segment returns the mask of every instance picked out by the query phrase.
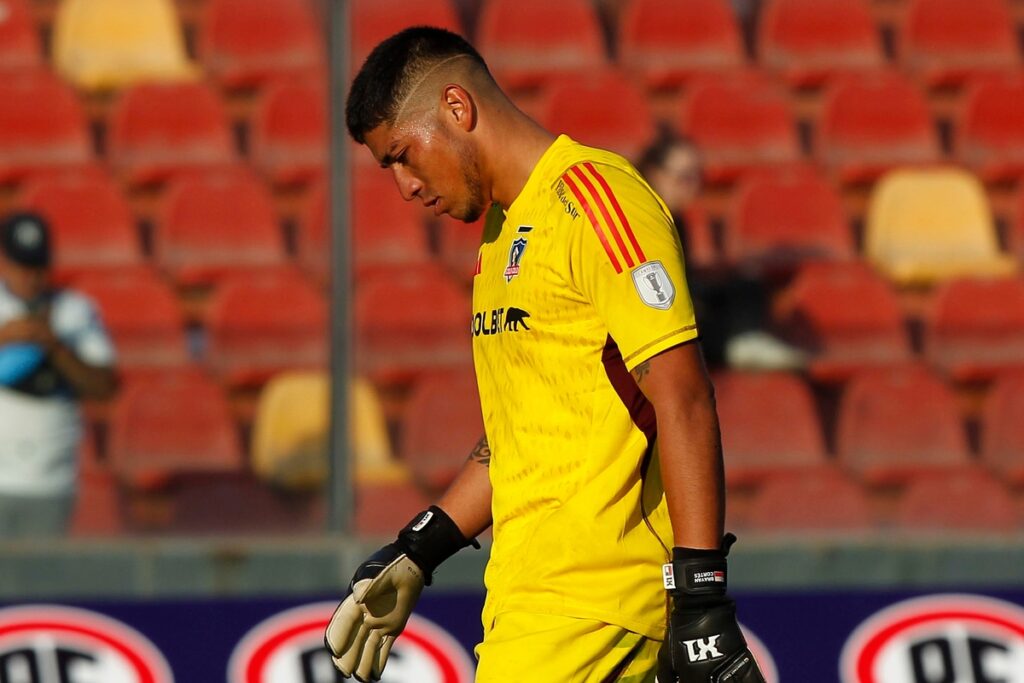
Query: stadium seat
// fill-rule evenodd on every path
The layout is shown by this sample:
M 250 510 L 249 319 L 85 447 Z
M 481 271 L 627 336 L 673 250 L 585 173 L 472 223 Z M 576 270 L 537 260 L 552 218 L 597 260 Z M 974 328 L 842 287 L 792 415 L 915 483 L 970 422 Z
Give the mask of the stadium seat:
M 965 465 L 969 462 L 966 435 L 952 390 L 923 366 L 916 365 L 882 371 L 868 371 L 858 375 L 847 383 L 839 408 L 837 436 L 838 451 L 841 463 L 873 487 L 904 484 L 914 477 L 926 472 Z
M 207 362 L 223 382 L 231 386 L 252 386 L 262 384 L 275 374 L 287 370 L 321 369 L 326 366 L 328 346 L 327 339 L 328 317 L 327 305 L 320 293 L 297 272 L 281 270 L 265 273 L 233 276 L 221 282 L 212 294 L 206 318 L 208 337 Z
M 426 219 L 430 214 L 417 198 L 407 202 L 401 196 L 390 171 L 374 169 L 353 175 L 352 196 L 352 220 L 353 256 L 357 276 L 365 276 L 375 270 L 425 264 L 430 260 L 427 239 Z
M 125 182 L 134 185 L 144 185 L 163 182 L 175 173 L 204 167 L 230 165 L 236 159 L 225 107 L 215 90 L 204 83 L 137 84 L 123 91 L 113 107 L 109 130 L 109 161 Z
M 381 537 L 393 538 L 396 530 L 405 526 L 418 514 L 435 502 L 432 498 L 422 491 L 408 476 L 389 479 L 355 480 L 355 511 L 353 523 L 355 533 L 361 536 Z
M 300 212 L 300 219 L 297 224 L 296 232 L 297 250 L 296 260 L 300 268 L 318 282 L 325 284 L 329 281 L 332 250 L 330 237 L 329 208 L 329 186 L 325 176 L 314 181 L 308 192 L 306 201 Z
M 603 37 L 596 12 L 589 0 L 565 0 L 555 3 L 545 0 L 488 0 L 481 9 L 476 31 L 476 45 L 500 84 L 513 91 L 538 87 L 558 76 L 578 76 L 603 67 L 607 64 Z
M 817 468 L 777 474 L 769 478 L 753 496 L 745 523 L 748 528 L 756 531 L 805 534 L 810 533 L 854 532 L 871 530 L 874 521 L 867 493 L 835 467 L 823 466 Z
M 473 223 L 466 223 L 443 214 L 437 222 L 437 236 L 439 248 L 439 260 L 457 281 L 467 284 L 471 283 L 482 242 L 486 214 Z
M 1001 252 L 984 188 L 976 178 L 963 170 L 951 169 L 895 170 L 883 177 L 874 187 L 869 202 L 865 234 L 865 256 L 889 278 L 901 284 L 927 284 L 957 276 L 980 275 L 1005 275 L 1015 271 L 1017 266 L 1012 256 Z
M 944 282 L 933 295 L 927 315 L 924 350 L 928 361 L 958 380 L 989 380 L 1002 370 L 1013 368 L 1024 368 L 1024 280 L 1016 277 L 1007 278 L 957 279 Z
M 804 265 L 779 298 L 776 316 L 778 325 L 795 344 L 813 351 L 809 371 L 816 380 L 828 382 L 842 382 L 862 370 L 905 363 L 911 356 L 910 344 L 899 301 L 896 294 L 885 280 L 860 261 L 844 263 L 815 263 Z
M 73 287 L 89 296 L 98 306 L 105 326 L 112 336 L 117 353 L 118 367 L 135 374 L 143 372 L 182 368 L 189 363 L 189 355 L 184 314 L 173 289 L 150 268 L 141 267 L 119 270 L 95 271 L 83 274 L 72 282 Z
M 60 75 L 80 89 L 95 90 L 120 88 L 141 81 L 166 81 L 195 78 L 198 74 L 188 60 L 184 38 L 172 0 L 64 0 L 58 8 L 54 24 L 53 59 L 55 68 Z
M 567 134 L 579 142 L 617 152 L 630 159 L 635 159 L 654 136 L 655 130 L 654 118 L 645 93 L 620 72 L 608 70 L 577 78 L 561 80 L 549 85 L 540 108 L 540 121 L 550 132 Z M 628 115 L 609 103 L 623 103 L 629 107 Z
M 903 26 L 899 48 L 900 60 L 904 69 L 914 74 L 929 86 L 960 85 L 969 77 L 976 74 L 1017 68 L 1020 64 L 1017 41 L 1014 34 L 1012 18 L 1006 0 L 912 0 Z
M 100 459 L 96 441 L 96 434 L 91 430 L 86 430 L 80 442 L 79 451 L 79 469 L 76 495 L 70 523 L 69 535 L 74 538 L 83 538 L 115 535 L 123 531 L 123 522 L 120 509 L 120 498 L 116 479 L 106 466 L 106 461 Z
M 155 261 L 177 282 L 184 285 L 209 285 L 235 272 L 280 267 L 287 263 L 282 232 L 278 224 L 274 204 L 269 192 L 249 169 L 241 167 L 190 173 L 179 176 L 168 184 L 161 201 L 154 241 Z
M 980 453 L 982 462 L 1003 480 L 1017 487 L 1024 486 L 1024 432 L 1024 371 L 1005 372 L 993 382 L 985 399 L 981 421 L 981 442 Z
M 35 26 L 29 0 L 0 0 L 0 74 L 5 74 L 29 71 L 42 67 L 43 63 L 39 38 Z
M 874 22 L 868 0 L 773 0 L 766 4 L 758 22 L 758 48 L 760 65 L 781 74 L 791 85 L 799 87 L 818 86 L 835 74 L 879 68 L 884 63 L 879 34 Z
M 99 308 L 103 321 L 113 338 L 119 367 L 128 371 L 183 367 L 189 361 L 183 312 L 173 289 L 151 270 L 143 268 L 87 274 L 75 279 L 73 286 L 91 297 Z
M 955 151 L 957 159 L 979 174 L 987 182 L 1015 181 L 1024 175 L 1024 78 L 1016 77 L 979 79 L 968 88 L 956 128 Z
M 742 181 L 732 196 L 732 206 L 726 226 L 724 250 L 729 261 L 771 269 L 789 269 L 806 260 L 832 259 L 845 260 L 854 258 L 855 252 L 851 231 L 847 224 L 841 199 L 829 184 L 813 171 L 782 171 L 769 174 L 753 174 Z
M 60 279 L 74 278 L 84 272 L 99 270 L 140 267 L 143 261 L 134 219 L 127 201 L 116 184 L 103 173 L 45 174 L 27 181 L 21 194 L 20 204 L 47 217 L 53 233 L 55 268 Z
M 770 475 L 825 464 L 825 445 L 813 398 L 807 385 L 796 375 L 778 372 L 752 373 L 729 372 L 714 376 L 718 414 L 720 422 L 727 484 L 731 487 L 761 484 Z
M 701 151 L 704 165 L 705 179 L 712 183 L 732 182 L 745 172 L 795 162 L 799 156 L 796 126 L 784 94 L 767 81 L 753 74 L 726 79 L 698 79 L 691 86 L 678 123 L 681 132 L 692 137 Z
M 322 83 L 290 81 L 277 81 L 263 90 L 250 127 L 250 161 L 275 185 L 307 184 L 326 171 L 329 143 L 327 112 L 328 108 L 325 88 Z
M 277 77 L 322 76 L 326 70 L 326 49 L 324 35 L 314 16 L 311 4 L 305 0 L 208 0 L 200 31 L 198 53 L 207 73 L 224 88 L 241 89 L 258 87 Z
M 409 467 L 416 482 L 429 491 L 441 492 L 452 482 L 464 464 L 468 454 L 484 434 L 483 422 L 475 374 L 472 367 L 466 367 L 458 370 L 427 373 L 417 380 L 406 404 L 402 423 L 400 456 Z
M 1019 532 L 1022 518 L 1013 499 L 1004 485 L 980 468 L 973 466 L 966 466 L 949 472 L 931 473 L 919 476 L 910 482 L 902 493 L 896 507 L 894 520 L 897 526 L 905 530 L 947 534 L 954 532 L 975 534 L 979 533 Z
M 73 89 L 47 72 L 42 70 L 4 75 L 0 80 L 0 185 L 13 183 L 21 180 L 30 173 L 46 169 L 76 167 L 88 164 L 92 159 L 92 151 L 85 115 Z
M 684 2 L 666 2 L 662 0 L 631 0 L 625 7 L 620 19 L 618 37 L 619 63 L 640 77 L 647 88 L 658 89 L 676 88 L 698 74 L 731 71 L 740 68 L 744 61 L 739 28 L 728 0 L 688 0 Z
M 846 183 L 871 182 L 886 171 L 896 167 L 931 163 L 938 160 L 940 153 L 936 130 L 924 96 L 901 75 L 891 72 L 840 77 L 826 90 L 817 130 L 816 157 L 839 182 Z
M 239 472 L 243 466 L 243 455 L 238 433 L 232 420 L 227 399 L 219 385 L 195 369 L 138 376 L 125 383 L 114 405 L 110 425 L 108 454 L 111 468 L 122 482 L 134 488 L 155 489 L 166 485 L 176 474 L 190 472 Z
M 254 472 L 260 479 L 281 488 L 292 490 L 312 490 L 322 487 L 327 480 L 329 463 L 328 457 L 330 412 L 330 379 L 325 372 L 285 372 L 275 376 L 262 388 L 257 405 L 253 426 L 251 466 Z
M 402 267 L 389 271 L 382 270 L 358 281 L 355 292 L 356 364 L 357 370 L 378 383 L 407 382 L 427 370 L 471 364 L 470 328 L 471 304 L 468 294 L 438 266 L 432 265 L 417 267 Z
M 360 67 L 371 50 L 381 41 L 406 28 L 414 26 L 432 26 L 445 28 L 464 35 L 463 31 L 452 0 L 421 0 L 411 3 L 406 0 L 354 0 L 350 4 L 352 15 L 352 63 L 355 70 Z

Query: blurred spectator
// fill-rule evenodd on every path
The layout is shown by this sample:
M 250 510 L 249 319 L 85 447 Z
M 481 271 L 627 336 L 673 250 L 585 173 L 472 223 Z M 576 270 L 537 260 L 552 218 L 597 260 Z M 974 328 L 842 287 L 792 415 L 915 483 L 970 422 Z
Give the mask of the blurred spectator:
M 71 290 L 55 288 L 50 280 L 51 248 L 48 226 L 40 216 L 20 212 L 0 219 L 0 538 L 27 538 L 57 535 L 66 531 L 75 498 L 78 444 L 83 430 L 77 403 L 78 398 L 109 398 L 115 391 L 114 348 L 91 301 Z
M 713 368 L 725 365 L 738 369 L 759 370 L 801 369 L 806 363 L 806 354 L 776 338 L 767 331 L 769 296 L 763 283 L 755 278 L 729 267 L 700 267 L 691 260 L 689 213 L 699 196 L 702 186 L 702 173 L 699 152 L 691 140 L 679 136 L 664 126 L 654 140 L 641 154 L 637 164 L 638 169 L 672 211 L 687 262 L 687 278 L 701 334 L 702 346 L 708 364 Z

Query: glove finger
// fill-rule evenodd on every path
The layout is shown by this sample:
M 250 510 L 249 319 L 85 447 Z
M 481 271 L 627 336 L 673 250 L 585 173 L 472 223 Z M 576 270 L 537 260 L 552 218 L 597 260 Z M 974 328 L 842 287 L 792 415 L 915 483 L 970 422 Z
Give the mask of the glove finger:
M 358 680 L 363 681 L 374 681 L 379 680 L 379 677 L 373 676 L 373 670 L 382 641 L 383 635 L 381 631 L 371 629 L 357 665 L 355 675 Z
M 358 605 L 352 595 L 339 604 L 332 617 L 325 632 L 325 643 L 331 651 L 332 655 L 339 656 L 347 650 L 358 628 L 362 624 L 364 615 L 363 611 Z
M 336 667 L 346 676 L 351 676 L 355 673 L 359 663 L 362 658 L 365 645 L 370 634 L 370 629 L 364 624 L 361 623 L 350 646 L 336 658 L 334 660 Z
M 383 672 L 392 647 L 396 637 L 389 635 L 384 635 L 377 653 L 376 661 L 374 662 L 373 673 L 374 679 L 378 680 L 382 678 Z
M 376 577 L 356 593 L 358 603 L 364 608 L 364 622 L 372 628 L 379 629 L 388 635 L 398 635 L 404 627 L 424 586 L 424 577 L 422 572 L 413 562 L 403 555 L 388 566 Z

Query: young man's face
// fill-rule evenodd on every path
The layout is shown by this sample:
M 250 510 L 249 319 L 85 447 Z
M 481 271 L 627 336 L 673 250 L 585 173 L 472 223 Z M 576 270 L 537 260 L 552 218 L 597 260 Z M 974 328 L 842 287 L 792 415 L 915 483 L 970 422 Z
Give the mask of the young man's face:
M 0 253 L 0 279 L 11 293 L 25 301 L 32 301 L 45 293 L 49 286 L 49 271 L 45 268 L 28 267 L 14 262 Z
M 467 140 L 447 129 L 427 113 L 408 121 L 401 121 L 392 126 L 384 124 L 366 134 L 366 145 L 380 165 L 391 170 L 402 197 L 408 202 L 417 197 L 426 207 L 432 207 L 435 215 L 446 214 L 466 222 L 472 222 L 478 219 L 489 206 L 482 187 L 481 174 L 475 151 Z

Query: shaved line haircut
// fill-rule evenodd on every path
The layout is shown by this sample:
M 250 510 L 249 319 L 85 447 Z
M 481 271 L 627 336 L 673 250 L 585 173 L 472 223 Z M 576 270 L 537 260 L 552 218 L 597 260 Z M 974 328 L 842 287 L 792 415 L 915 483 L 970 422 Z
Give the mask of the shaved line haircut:
M 468 59 L 490 78 L 486 64 L 478 52 L 462 37 L 445 29 L 421 26 L 403 30 L 378 44 L 370 54 L 353 81 L 346 105 L 346 124 L 351 137 L 362 145 L 368 133 L 383 124 L 393 125 L 423 84 L 443 66 L 458 59 Z

